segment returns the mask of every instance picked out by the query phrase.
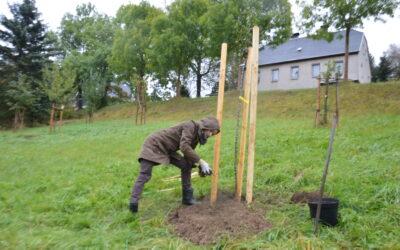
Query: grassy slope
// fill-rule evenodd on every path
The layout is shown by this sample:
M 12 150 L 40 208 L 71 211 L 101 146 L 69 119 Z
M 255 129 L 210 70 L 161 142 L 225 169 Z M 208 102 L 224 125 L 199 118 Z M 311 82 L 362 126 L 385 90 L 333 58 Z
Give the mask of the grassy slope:
M 180 204 L 180 182 L 164 182 L 163 178 L 179 174 L 178 170 L 172 167 L 155 167 L 153 178 L 146 186 L 138 217 L 132 217 L 126 208 L 132 182 L 138 173 L 138 165 L 135 159 L 145 137 L 153 131 L 187 119 L 198 118 L 215 112 L 216 98 L 207 98 L 198 100 L 174 100 L 166 103 L 152 104 L 149 109 L 149 123 L 145 126 L 132 126 L 131 112 L 135 109 L 129 105 L 113 106 L 99 112 L 95 124 L 88 125 L 80 121 L 67 124 L 60 132 L 49 135 L 46 128 L 26 129 L 16 133 L 0 131 L 0 248 L 76 248 L 87 247 L 120 249 L 125 248 L 193 248 L 192 244 L 174 236 L 166 222 L 167 213 Z M 319 185 L 329 134 L 329 128 L 313 128 L 315 90 L 261 93 L 259 98 L 255 184 L 255 202 L 265 209 L 265 217 L 273 223 L 273 228 L 258 235 L 238 239 L 222 238 L 217 245 L 229 247 L 274 248 L 304 248 L 308 246 L 345 248 L 350 247 L 370 248 L 375 247 L 400 248 L 400 186 L 400 135 L 398 131 L 400 123 L 400 85 L 396 83 L 359 86 L 355 85 L 345 86 L 341 89 L 342 118 L 337 134 L 332 162 L 326 189 L 329 194 L 341 200 L 341 224 L 334 228 L 324 228 L 318 240 L 313 235 L 307 207 L 287 203 L 294 191 L 302 190 L 315 190 Z M 221 157 L 220 188 L 233 191 L 234 181 L 233 163 L 235 120 L 238 93 L 232 92 L 226 96 Z M 193 182 L 197 194 L 209 193 L 210 179 L 195 178 Z M 213 141 L 197 150 L 207 161 L 212 162 Z M 296 182 L 294 176 L 304 176 Z

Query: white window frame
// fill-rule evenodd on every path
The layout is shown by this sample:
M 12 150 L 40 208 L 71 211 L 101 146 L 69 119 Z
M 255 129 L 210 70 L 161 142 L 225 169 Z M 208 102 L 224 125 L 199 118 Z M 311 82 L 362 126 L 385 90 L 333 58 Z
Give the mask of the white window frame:
M 320 77 L 321 72 L 321 68 L 320 63 L 314 63 L 311 68 L 312 78 L 316 78 Z M 318 74 L 316 75 L 314 75 L 314 66 L 318 66 Z
M 299 78 L 300 73 L 300 69 L 299 66 L 292 66 L 290 72 L 291 81 L 292 80 L 298 80 Z M 297 76 L 293 77 L 293 75 L 294 71 L 292 70 L 296 69 L 297 67 Z
M 271 70 L 271 82 L 278 82 L 279 80 L 279 68 L 275 68 Z M 275 80 L 274 77 L 274 72 L 277 72 L 277 77 Z

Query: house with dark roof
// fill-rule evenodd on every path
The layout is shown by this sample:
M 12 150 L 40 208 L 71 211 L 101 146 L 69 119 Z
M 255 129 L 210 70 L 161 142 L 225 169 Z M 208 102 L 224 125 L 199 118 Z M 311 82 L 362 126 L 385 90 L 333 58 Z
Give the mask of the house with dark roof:
M 326 64 L 330 61 L 334 62 L 336 71 L 343 77 L 344 65 L 345 37 L 345 31 L 334 33 L 334 39 L 330 42 L 323 40 L 316 40 L 306 37 L 302 38 L 295 36 L 286 42 L 276 47 L 271 47 L 265 46 L 259 50 L 259 90 L 282 90 L 308 88 L 315 88 L 317 85 L 317 79 L 326 69 Z M 368 47 L 365 35 L 361 32 L 351 29 L 349 43 L 349 69 L 348 74 L 349 80 L 361 83 L 370 83 L 371 77 Z

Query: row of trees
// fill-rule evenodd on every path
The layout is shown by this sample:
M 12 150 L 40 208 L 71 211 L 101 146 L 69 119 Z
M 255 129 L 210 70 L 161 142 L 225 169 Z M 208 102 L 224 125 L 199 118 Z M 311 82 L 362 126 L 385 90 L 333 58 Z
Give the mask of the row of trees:
M 261 1 L 257 0 L 176 0 L 164 11 L 154 7 L 144 1 L 139 4 L 122 5 L 114 18 L 98 12 L 92 4 L 79 5 L 74 14 L 66 13 L 61 22 L 59 32 L 55 33 L 47 30 L 41 19 L 34 0 L 25 0 L 10 6 L 12 17 L 0 16 L 0 70 L 1 74 L 0 95 L 0 120 L 3 124 L 14 120 L 14 127 L 21 127 L 26 120 L 30 124 L 48 119 L 50 111 L 73 100 L 77 109 L 85 108 L 90 118 L 95 109 L 109 104 L 109 92 L 119 93 L 118 88 L 121 82 L 129 86 L 139 109 L 138 113 L 145 114 L 148 85 L 149 81 L 154 83 L 152 98 L 157 99 L 163 89 L 172 88 L 176 96 L 188 95 L 188 84 L 194 81 L 197 97 L 201 97 L 204 84 L 215 85 L 216 72 L 221 42 L 227 42 L 230 46 L 230 84 L 234 86 L 239 66 L 244 60 L 246 48 L 251 44 L 250 28 L 258 24 L 263 31 L 262 37 L 264 41 L 277 44 L 288 38 L 291 33 L 291 14 L 288 0 Z M 145 117 L 141 115 L 139 121 L 144 122 Z
M 378 65 L 375 65 L 374 58 L 370 56 L 372 79 L 373 82 L 380 81 L 386 81 L 390 79 L 395 79 L 400 80 L 400 46 L 395 44 L 391 44 L 388 50 L 384 52 L 383 57 L 380 57 L 380 61 Z
M 277 45 L 290 37 L 292 20 L 291 7 L 288 0 L 176 0 L 165 10 L 159 9 L 144 1 L 139 4 L 129 4 L 120 7 L 115 17 L 110 17 L 98 12 L 92 4 L 79 5 L 76 9 L 76 13 L 68 13 L 63 17 L 58 33 L 49 31 L 42 21 L 33 0 L 25 0 L 10 6 L 12 17 L 0 16 L 0 122 L 5 123 L 14 121 L 14 127 L 20 127 L 27 120 L 30 124 L 47 120 L 57 107 L 73 102 L 77 109 L 85 108 L 90 119 L 96 109 L 109 104 L 111 100 L 110 93 L 123 93 L 119 87 L 122 83 L 129 88 L 137 104 L 137 123 L 145 123 L 146 99 L 162 99 L 166 89 L 172 90 L 175 96 L 189 95 L 190 84 L 194 84 L 196 97 L 200 97 L 205 86 L 215 91 L 220 45 L 223 41 L 229 44 L 227 87 L 235 88 L 239 81 L 240 66 L 245 60 L 247 47 L 251 44 L 251 27 L 258 25 L 261 31 L 260 40 L 271 45 Z M 316 0 L 309 5 L 302 1 L 302 15 L 301 26 L 307 33 L 319 38 L 332 39 L 332 31 L 346 29 L 345 79 L 347 77 L 348 33 L 351 28 L 362 26 L 364 19 L 371 17 L 378 19 L 385 14 L 392 16 L 398 4 L 397 0 L 356 1 L 338 0 L 320 1 Z M 151 96 L 147 94 L 149 90 L 149 83 L 153 83 Z

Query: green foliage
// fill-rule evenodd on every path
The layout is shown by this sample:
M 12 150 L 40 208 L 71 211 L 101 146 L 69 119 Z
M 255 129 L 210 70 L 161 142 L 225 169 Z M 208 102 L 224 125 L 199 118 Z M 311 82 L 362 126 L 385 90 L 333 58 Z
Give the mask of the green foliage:
M 210 52 L 212 57 L 219 58 L 221 43 L 224 42 L 228 43 L 228 68 L 227 75 L 228 83 L 226 87 L 230 87 L 237 88 L 239 83 L 238 76 L 239 65 L 245 62 L 245 58 L 247 55 L 247 48 L 252 46 L 252 27 L 256 25 L 260 27 L 260 42 L 266 43 L 270 46 L 274 46 L 283 42 L 289 38 L 291 34 L 291 26 L 292 16 L 290 3 L 286 0 L 245 0 L 224 0 L 222 1 L 214 1 L 209 10 L 205 19 L 208 33 L 211 50 Z
M 97 74 L 103 75 L 108 85 L 113 79 L 113 74 L 110 69 L 107 59 L 111 53 L 112 42 L 116 27 L 111 18 L 98 12 L 91 3 L 77 6 L 75 15 L 68 13 L 62 18 L 60 37 L 65 56 L 64 63 L 75 70 L 76 74 L 75 85 L 78 92 L 77 99 L 78 108 L 82 107 L 82 90 L 86 80 L 91 71 Z M 107 97 L 105 92 L 101 100 L 101 106 L 107 105 Z
M 292 19 L 290 3 L 286 0 L 275 0 L 271 1 L 267 0 L 225 0 L 221 1 L 216 1 L 211 7 L 207 16 L 207 23 L 210 34 L 214 56 L 219 56 L 220 45 L 223 41 L 229 43 L 229 54 L 238 54 L 242 56 L 246 55 L 248 47 L 252 46 L 252 41 L 251 28 L 256 25 L 260 27 L 260 41 L 264 41 L 270 45 L 276 45 L 282 43 L 290 37 L 291 33 L 291 23 Z
M 84 102 L 86 106 L 86 112 L 90 123 L 91 121 L 94 113 L 100 106 L 102 97 L 104 96 L 106 88 L 106 80 L 103 76 L 96 72 L 90 71 L 86 79 L 85 80 L 85 84 L 83 84 L 83 94 Z
M 387 81 L 393 71 L 391 67 L 391 64 L 387 57 L 385 55 L 380 58 L 380 62 L 377 69 L 377 77 L 379 81 Z
M 325 65 L 325 71 L 323 71 L 321 75 L 322 79 L 326 82 L 328 82 L 333 78 L 335 77 L 336 70 L 335 66 L 335 62 L 331 60 L 329 60 Z
M 399 6 L 399 2 L 396 0 L 357 1 L 335 0 L 328 0 L 322 1 L 318 0 L 314 0 L 311 4 L 307 4 L 303 1 L 300 2 L 303 7 L 302 16 L 303 18 L 302 25 L 306 31 L 316 31 L 317 35 L 330 39 L 333 38 L 332 33 L 327 32 L 331 28 L 338 30 L 344 30 L 362 26 L 365 19 L 368 18 L 373 18 L 377 21 L 382 20 L 381 15 L 388 15 L 393 17 L 395 9 Z
M 20 75 L 17 81 L 13 81 L 9 89 L 5 92 L 7 100 L 8 105 L 10 110 L 18 112 L 31 108 L 34 104 L 37 99 L 34 92 L 32 88 L 32 81 L 25 75 Z
M 134 4 L 125 5 L 119 8 L 115 21 L 117 24 L 118 28 L 115 35 L 112 47 L 112 52 L 109 58 L 110 64 L 114 72 L 118 74 L 120 79 L 123 80 L 130 81 L 137 76 L 143 79 L 150 71 L 148 51 L 151 43 L 151 30 L 153 20 L 159 16 L 162 12 L 158 9 L 151 6 L 146 2 L 142 2 L 138 5 L 132 5 Z
M 166 86 L 170 82 L 172 82 L 176 89 L 175 91 L 177 96 L 180 96 L 179 88 L 182 88 L 182 78 L 188 75 L 188 70 L 190 63 L 190 52 L 191 44 L 186 34 L 182 30 L 182 23 L 177 21 L 170 15 L 161 15 L 154 21 L 151 34 L 151 48 L 149 52 L 151 59 L 152 70 L 155 76 L 162 86 Z
M 174 34 L 179 37 L 174 37 L 179 40 L 179 55 L 180 65 L 189 63 L 189 67 L 196 78 L 196 96 L 200 97 L 202 77 L 209 73 L 215 59 L 212 53 L 213 49 L 220 49 L 220 45 L 216 48 L 212 48 L 211 39 L 208 29 L 207 14 L 212 2 L 208 0 L 178 0 L 169 5 L 169 17 L 173 24 Z M 208 64 L 206 61 L 208 58 Z
M 41 85 L 42 88 L 47 95 L 50 101 L 57 104 L 66 104 L 66 103 L 70 97 L 74 92 L 75 71 L 70 68 L 65 66 L 61 67 L 54 63 L 50 68 L 46 68 L 44 71 L 43 82 Z
M 20 75 L 17 81 L 12 81 L 10 85 L 4 94 L 5 96 L 6 103 L 10 111 L 14 112 L 14 123 L 13 125 L 14 129 L 21 128 L 24 126 L 24 122 L 26 114 L 26 111 L 30 109 L 34 106 L 38 99 L 37 94 L 32 88 L 32 80 L 28 76 L 24 75 Z
M 40 15 L 35 5 L 35 1 L 29 0 L 25 0 L 21 3 L 16 3 L 9 6 L 12 15 L 12 19 L 2 15 L 0 17 L 0 39 L 3 43 L 0 43 L 1 62 L 0 73 L 4 76 L 9 76 L 5 79 L 17 79 L 17 74 L 23 74 L 33 79 L 40 80 L 42 73 L 41 71 L 47 62 L 49 57 L 53 54 L 53 41 L 47 35 L 45 26 L 40 19 Z
M 400 234 L 398 227 L 400 222 L 399 197 L 400 159 L 398 150 L 400 146 L 399 121 L 399 82 L 390 84 L 353 85 L 345 86 L 342 95 L 343 105 L 341 121 L 334 144 L 334 149 L 326 189 L 327 194 L 340 199 L 340 224 L 335 228 L 322 227 L 320 236 L 315 238 L 307 205 L 290 204 L 290 196 L 297 191 L 314 191 L 319 187 L 329 136 L 329 128 L 313 128 L 315 97 L 315 90 L 260 93 L 257 126 L 254 190 L 254 208 L 264 213 L 265 219 L 272 224 L 271 228 L 257 235 L 248 235 L 240 238 L 224 237 L 214 245 L 197 246 L 177 236 L 168 222 L 168 215 L 181 204 L 181 186 L 179 181 L 163 181 L 168 177 L 179 175 L 180 170 L 172 166 L 159 166 L 154 168 L 152 178 L 145 187 L 138 215 L 132 217 L 127 208 L 131 187 L 139 172 L 139 166 L 135 158 L 139 154 L 142 143 L 150 133 L 173 125 L 180 121 L 215 114 L 216 98 L 189 99 L 183 98 L 162 103 L 153 103 L 149 110 L 159 111 L 146 126 L 132 126 L 132 119 L 111 119 L 88 126 L 82 121 L 65 124 L 62 133 L 49 134 L 46 128 L 25 129 L 15 133 L 0 131 L 0 152 L 8 152 L 0 155 L 0 248 L 57 249 L 73 248 L 118 249 L 195 249 L 227 248 L 234 249 L 398 249 Z M 219 188 L 233 192 L 234 184 L 234 137 L 236 125 L 235 115 L 237 96 L 227 95 L 222 139 L 219 178 Z M 210 193 L 210 178 L 192 178 L 196 196 Z M 214 138 L 205 145 L 197 149 L 207 162 L 212 162 Z M 107 107 L 111 114 L 121 111 L 121 106 Z
M 2 90 L 0 93 L 0 112 L 3 119 L 1 122 L 9 123 L 10 116 L 6 114 L 10 108 L 5 101 L 5 93 L 9 90 L 13 91 L 19 88 L 19 86 L 13 86 L 13 83 L 17 82 L 23 75 L 29 78 L 30 89 L 37 97 L 34 104 L 25 106 L 26 110 L 26 115 L 30 122 L 42 121 L 47 116 L 48 102 L 45 96 L 41 91 L 38 84 L 41 80 L 42 76 L 42 70 L 49 61 L 49 57 L 56 55 L 55 46 L 54 46 L 56 38 L 53 33 L 46 32 L 46 27 L 40 19 L 40 14 L 35 5 L 35 1 L 29 0 L 25 0 L 20 3 L 16 3 L 9 5 L 10 11 L 13 17 L 9 18 L 0 14 L 0 70 Z

